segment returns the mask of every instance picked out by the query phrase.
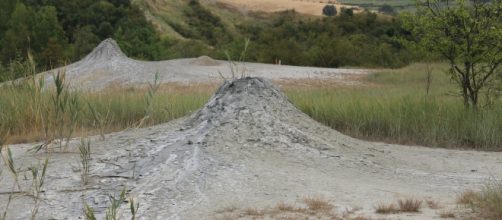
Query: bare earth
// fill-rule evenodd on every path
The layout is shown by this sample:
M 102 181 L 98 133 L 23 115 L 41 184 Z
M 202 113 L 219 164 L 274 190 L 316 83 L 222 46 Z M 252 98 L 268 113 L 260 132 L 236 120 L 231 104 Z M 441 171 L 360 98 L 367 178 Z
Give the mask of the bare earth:
M 80 140 L 73 140 L 68 150 L 61 152 L 57 149 L 37 153 L 27 152 L 35 143 L 10 146 L 23 189 L 28 189 L 31 183 L 29 167 L 50 156 L 50 160 L 38 219 L 82 219 L 82 210 L 84 202 L 90 205 L 101 220 L 109 203 L 108 196 L 127 188 L 127 196 L 140 202 L 139 219 L 215 219 L 229 213 L 235 218 L 247 219 L 248 217 L 220 211 L 230 207 L 261 209 L 282 202 L 295 203 L 306 197 L 323 197 L 336 205 L 333 212 L 356 211 L 348 217 L 364 216 L 388 219 L 437 219 L 441 211 L 463 210 L 455 204 L 455 197 L 465 189 L 477 189 L 490 179 L 502 179 L 502 153 L 451 150 L 368 142 L 349 137 L 318 123 L 294 107 L 270 80 L 290 79 L 298 80 L 308 78 L 338 80 L 343 83 L 357 83 L 349 80 L 355 75 L 365 75 L 369 70 L 312 68 L 245 63 L 246 73 L 264 78 L 245 78 L 223 82 L 217 71 L 229 78 L 231 74 L 227 63 L 206 57 L 158 62 L 144 62 L 126 58 L 112 40 L 107 40 L 81 61 L 66 67 L 68 81 L 76 88 L 98 90 L 111 86 L 133 86 L 142 85 L 152 81 L 155 70 L 159 71 L 162 82 L 179 82 L 192 83 L 212 81 L 224 84 L 203 108 L 190 116 L 164 124 L 144 129 L 132 129 L 107 135 L 105 141 L 92 136 L 91 182 L 83 187 L 80 179 L 80 158 L 77 146 Z M 441 208 L 434 210 L 424 206 L 419 214 L 376 215 L 374 206 L 406 198 L 427 199 L 439 202 Z M 15 194 L 7 219 L 28 219 L 33 199 L 21 192 Z M 3 172 L 0 178 L 0 210 L 3 210 L 13 185 L 13 179 L 4 164 L 0 163 Z M 128 218 L 128 205 L 122 205 L 121 214 Z M 282 216 L 264 216 L 265 219 L 276 219 Z M 51 81 L 51 74 L 40 74 Z
M 322 8 L 330 2 L 335 2 L 337 1 L 317 0 L 318 1 L 312 0 L 216 0 L 219 2 L 231 5 L 237 8 L 251 11 L 272 12 L 276 12 L 288 10 L 294 10 L 299 13 L 318 16 L 322 16 Z M 334 4 L 339 12 L 341 7 L 353 8 L 357 8 L 357 7 L 339 4 Z

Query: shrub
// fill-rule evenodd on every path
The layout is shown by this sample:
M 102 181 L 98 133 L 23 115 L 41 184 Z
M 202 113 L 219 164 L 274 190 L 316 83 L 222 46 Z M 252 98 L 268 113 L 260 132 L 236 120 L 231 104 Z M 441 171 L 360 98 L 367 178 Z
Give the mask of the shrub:
M 337 13 L 336 7 L 333 5 L 326 5 L 323 9 L 322 11 L 323 15 L 328 16 L 335 16 Z

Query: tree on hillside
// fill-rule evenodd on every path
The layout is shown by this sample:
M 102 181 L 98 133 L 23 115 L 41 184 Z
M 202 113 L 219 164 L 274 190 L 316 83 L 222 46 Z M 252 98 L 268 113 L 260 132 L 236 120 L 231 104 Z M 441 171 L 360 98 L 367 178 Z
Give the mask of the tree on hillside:
M 382 6 L 378 8 L 378 12 L 385 14 L 387 14 L 391 15 L 395 14 L 395 10 L 394 9 L 391 5 L 387 4 L 386 4 L 382 5 Z
M 453 2 L 438 0 L 423 0 L 418 2 L 417 14 L 405 16 L 405 27 L 420 39 L 420 43 L 424 48 L 441 54 L 449 63 L 449 73 L 454 81 L 458 84 L 463 101 L 466 108 L 477 108 L 479 101 L 480 94 L 490 92 L 497 81 L 496 75 L 500 74 L 502 61 L 502 0 L 494 0 L 489 3 L 477 0 L 468 1 L 462 0 L 457 0 Z
M 3 59 L 2 62 L 6 63 L 18 57 L 25 57 L 30 46 L 31 40 L 33 37 L 31 32 L 34 22 L 33 18 L 35 14 L 33 10 L 22 3 L 18 2 L 15 7 L 8 22 L 8 29 L 5 33 L 4 38 L 2 43 L 1 54 Z
M 323 9 L 323 15 L 328 16 L 335 16 L 337 13 L 336 7 L 333 5 L 326 5 Z

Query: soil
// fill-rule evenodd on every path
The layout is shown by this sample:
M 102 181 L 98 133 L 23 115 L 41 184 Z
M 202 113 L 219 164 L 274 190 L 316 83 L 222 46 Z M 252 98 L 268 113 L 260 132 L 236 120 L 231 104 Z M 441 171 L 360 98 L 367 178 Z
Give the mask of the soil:
M 437 219 L 441 211 L 458 209 L 454 199 L 462 190 L 479 188 L 490 179 L 500 179 L 502 172 L 502 153 L 435 149 L 424 147 L 395 145 L 362 141 L 344 135 L 313 120 L 293 106 L 277 87 L 265 78 L 250 77 L 226 81 L 202 109 L 190 116 L 161 125 L 140 129 L 132 129 L 106 135 L 105 141 L 91 136 L 92 154 L 89 185 L 82 186 L 80 179 L 80 160 L 77 146 L 80 140 L 73 140 L 67 152 L 26 152 L 36 144 L 11 145 L 16 168 L 22 173 L 20 180 L 23 188 L 28 188 L 31 182 L 28 167 L 49 156 L 50 160 L 39 212 L 39 219 L 81 219 L 84 201 L 94 209 L 99 219 L 103 217 L 109 202 L 109 195 L 117 195 L 125 187 L 128 196 L 140 202 L 139 219 L 212 219 L 218 217 L 219 210 L 229 207 L 260 207 L 272 206 L 280 202 L 295 202 L 307 196 L 320 196 L 334 202 L 336 210 L 356 210 L 353 215 L 392 219 Z M 422 208 L 421 213 L 382 215 L 375 214 L 375 206 L 380 203 L 388 203 L 407 198 L 427 199 L 439 202 L 441 209 Z M 33 198 L 17 194 L 8 213 L 8 219 L 27 219 Z M 0 208 L 4 208 L 13 181 L 4 168 L 0 190 Z M 128 204 L 124 204 L 119 211 L 126 220 L 129 216 Z

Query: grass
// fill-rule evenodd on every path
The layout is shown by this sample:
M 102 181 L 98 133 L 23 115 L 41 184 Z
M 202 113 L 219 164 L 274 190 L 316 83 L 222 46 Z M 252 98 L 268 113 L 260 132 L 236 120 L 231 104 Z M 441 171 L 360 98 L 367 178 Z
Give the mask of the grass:
M 464 205 L 472 209 L 473 212 L 478 216 L 485 219 L 492 220 L 497 220 L 502 219 L 502 182 L 493 181 L 485 185 L 479 192 L 471 191 L 471 190 L 463 192 L 457 199 L 457 203 Z
M 399 211 L 399 209 L 395 206 L 397 205 L 391 204 L 378 204 L 375 208 L 375 212 L 379 214 L 391 214 L 398 213 Z
M 423 203 L 421 200 L 411 199 L 407 199 L 403 200 L 399 199 L 398 202 L 399 210 L 402 212 L 419 212 L 422 206 L 422 202 Z
M 189 86 L 168 84 L 160 86 L 154 97 L 148 96 L 149 88 L 113 88 L 97 93 L 72 93 L 72 96 L 78 96 L 83 106 L 75 123 L 75 130 L 71 136 L 80 136 L 88 134 L 103 134 L 137 126 L 141 120 L 143 127 L 161 123 L 185 116 L 203 106 L 215 89 L 215 85 L 197 85 Z M 47 117 L 67 122 L 71 117 L 71 111 L 64 112 L 58 111 L 52 106 L 53 90 L 42 91 L 34 103 L 33 92 L 26 86 L 8 86 L 0 88 L 0 134 L 8 134 L 6 139 L 8 144 L 21 143 L 46 140 Z M 70 129 L 61 129 L 61 136 L 66 137 Z M 147 109 L 148 120 L 144 120 L 145 116 L 145 109 Z
M 81 172 L 81 181 L 84 186 L 88 184 L 89 180 L 90 165 L 91 155 L 91 145 L 90 141 L 83 138 L 82 138 L 79 146 L 79 150 L 81 162 L 82 169 Z
M 387 204 L 383 204 L 381 203 L 376 206 L 375 207 L 375 212 L 379 214 L 393 214 L 403 212 L 410 213 L 414 213 L 419 212 L 422 207 L 422 202 L 424 201 L 410 198 L 408 199 L 399 199 L 396 206 L 394 203 Z
M 227 207 L 215 212 L 213 219 L 221 220 L 248 219 L 276 219 L 287 220 L 310 219 L 354 220 L 370 220 L 374 219 L 357 213 L 355 213 L 361 209 L 357 208 L 348 210 L 344 212 L 338 212 L 339 210 L 335 209 L 335 204 L 331 201 L 321 197 L 305 197 L 294 203 L 278 202 L 276 205 L 263 208 L 238 207 L 234 206 Z
M 443 211 L 439 213 L 440 218 L 455 218 L 455 213 L 454 213 L 451 211 Z
M 429 94 L 426 94 L 426 79 L 425 64 L 415 64 L 399 70 L 382 70 L 363 79 L 365 85 L 356 87 L 344 86 L 319 85 L 302 89 L 285 87 L 284 89 L 292 102 L 300 109 L 316 120 L 353 137 L 369 140 L 383 141 L 392 143 L 453 148 L 465 148 L 498 151 L 502 150 L 502 136 L 498 134 L 502 127 L 502 106 L 500 102 L 488 108 L 484 108 L 476 112 L 464 109 L 461 98 L 453 95 L 456 89 L 444 72 L 445 66 L 441 64 L 433 65 L 432 81 Z

